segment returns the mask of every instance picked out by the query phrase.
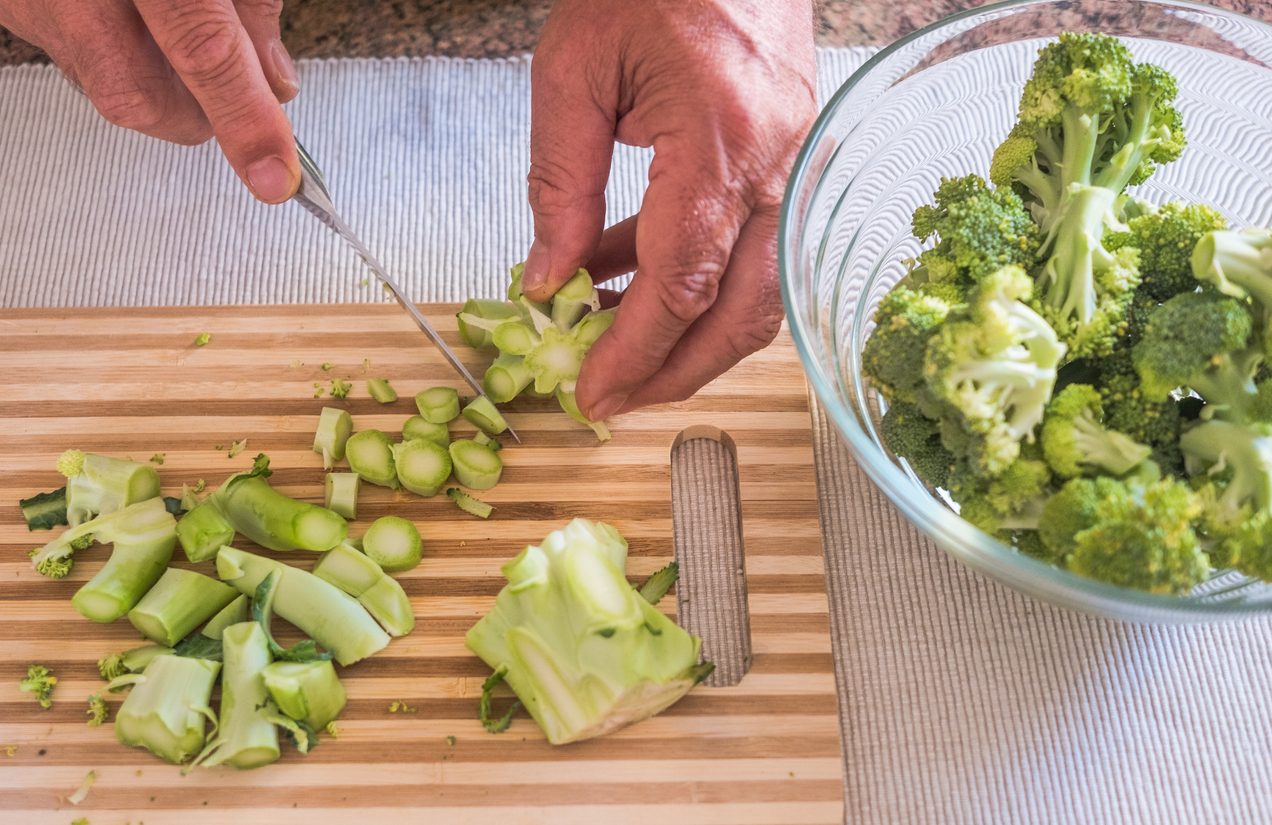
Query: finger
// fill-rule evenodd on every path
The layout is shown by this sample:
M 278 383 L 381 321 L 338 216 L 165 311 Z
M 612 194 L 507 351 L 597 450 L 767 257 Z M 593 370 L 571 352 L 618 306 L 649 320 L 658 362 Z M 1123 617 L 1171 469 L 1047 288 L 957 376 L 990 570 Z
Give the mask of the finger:
M 62 31 L 67 77 L 84 91 L 100 114 L 111 123 L 154 137 L 188 145 L 202 143 L 211 136 L 211 127 L 198 103 L 175 74 L 133 7 L 125 0 L 111 0 L 91 4 L 73 0 L 58 0 L 52 12 L 59 20 Z
M 634 271 L 637 265 L 636 246 L 638 214 L 605 229 L 594 251 L 585 264 L 594 282 L 599 283 Z
M 657 148 L 636 234 L 639 266 L 619 308 L 613 326 L 593 346 L 581 369 L 577 398 L 582 412 L 599 421 L 622 407 L 628 396 L 658 371 L 686 329 L 713 305 L 734 244 L 749 210 L 737 194 L 690 171 L 704 167 L 691 153 L 677 154 L 674 149 Z
M 284 103 L 294 99 L 299 90 L 298 79 L 293 61 L 281 38 L 279 19 L 283 4 L 282 0 L 233 0 L 239 19 L 252 42 L 265 77 L 278 101 Z
M 258 198 L 271 204 L 287 200 L 299 186 L 299 165 L 290 126 L 262 71 L 257 55 L 230 0 L 135 0 L 137 8 L 164 54 L 204 110 L 219 143 L 230 164 Z
M 768 346 L 780 331 L 783 315 L 776 264 L 776 245 L 778 209 L 753 212 L 738 238 L 716 302 L 686 331 L 657 373 L 630 395 L 618 411 L 625 412 L 642 406 L 686 399 L 747 356 Z
M 545 301 L 591 256 L 601 236 L 605 214 L 604 193 L 612 158 L 617 101 L 617 80 L 601 72 L 580 70 L 577 46 L 561 33 L 565 25 L 550 17 L 533 59 L 531 82 L 531 165 L 528 180 L 529 203 L 534 217 L 535 239 L 527 256 L 523 284 L 528 297 Z

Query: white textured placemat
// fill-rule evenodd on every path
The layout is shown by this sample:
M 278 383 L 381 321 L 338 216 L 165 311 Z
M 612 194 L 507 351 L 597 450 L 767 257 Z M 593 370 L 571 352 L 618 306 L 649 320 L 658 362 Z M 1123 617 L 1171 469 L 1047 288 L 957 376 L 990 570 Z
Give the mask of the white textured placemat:
M 1081 616 L 1035 602 L 962 569 L 908 526 L 860 472 L 818 412 L 817 450 L 844 732 L 848 822 L 1265 823 L 1272 816 L 1272 621 L 1183 628 L 1138 627 Z M 0 68 L 0 307 L 380 300 L 358 264 L 315 222 L 297 209 L 259 207 L 243 192 L 211 146 L 181 150 L 106 127 L 50 68 Z M 302 98 L 289 108 L 298 132 L 326 170 L 337 202 L 419 301 L 498 294 L 507 264 L 522 257 L 530 239 L 530 217 L 524 202 L 528 125 L 528 61 L 425 60 L 302 62 Z M 622 150 L 616 159 L 609 201 L 611 221 L 636 211 L 646 172 L 645 153 Z M 866 58 L 864 51 L 820 53 L 822 98 Z

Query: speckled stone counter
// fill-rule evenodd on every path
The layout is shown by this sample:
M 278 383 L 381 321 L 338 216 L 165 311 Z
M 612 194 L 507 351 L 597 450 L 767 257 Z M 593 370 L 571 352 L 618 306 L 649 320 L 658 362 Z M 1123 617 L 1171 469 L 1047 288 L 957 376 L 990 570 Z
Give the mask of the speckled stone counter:
M 436 55 L 477 58 L 504 56 L 532 51 L 551 4 L 548 0 L 286 0 L 282 19 L 283 39 L 295 57 L 382 57 Z M 824 46 L 885 45 L 914 30 L 963 9 L 984 4 L 966 0 L 822 0 L 818 43 Z M 0 28 L 0 66 L 45 60 L 41 52 Z M 1272 21 L 1272 0 L 1213 0 L 1211 4 Z

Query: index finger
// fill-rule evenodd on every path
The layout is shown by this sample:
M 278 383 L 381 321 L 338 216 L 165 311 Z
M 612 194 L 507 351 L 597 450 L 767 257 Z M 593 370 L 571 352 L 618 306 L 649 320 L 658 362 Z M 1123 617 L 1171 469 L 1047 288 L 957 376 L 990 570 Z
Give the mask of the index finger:
M 299 185 L 299 165 L 289 123 L 265 76 L 255 50 L 231 0 L 136 0 L 136 7 L 163 53 L 201 106 L 228 161 L 254 194 L 263 201 L 275 203 L 288 199 Z
M 656 153 L 636 229 L 637 271 L 625 293 L 612 326 L 593 346 L 583 364 L 577 390 L 578 405 L 592 420 L 601 420 L 620 409 L 628 397 L 658 371 L 689 326 L 715 303 L 721 279 L 728 266 L 731 251 L 750 210 L 740 195 L 723 183 L 703 182 L 702 163 L 689 154 L 667 149 Z

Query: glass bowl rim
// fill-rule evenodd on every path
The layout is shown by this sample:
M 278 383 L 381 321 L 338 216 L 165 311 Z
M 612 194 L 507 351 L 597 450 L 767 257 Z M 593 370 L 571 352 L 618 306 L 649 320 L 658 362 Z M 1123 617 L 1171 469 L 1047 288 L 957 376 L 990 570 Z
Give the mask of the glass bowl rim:
M 855 414 L 834 389 L 812 352 L 811 339 L 792 295 L 792 234 L 796 230 L 795 199 L 808 183 L 812 155 L 848 96 L 874 69 L 913 42 L 969 18 L 994 15 L 1010 9 L 1053 4 L 1064 0 L 1001 0 L 995 3 L 961 10 L 905 35 L 872 55 L 842 83 L 821 108 L 795 160 L 785 189 L 779 215 L 777 255 L 780 290 L 790 332 L 808 380 L 836 430 L 846 438 L 861 468 L 908 521 L 930 537 L 939 548 L 963 564 L 1028 596 L 1074 609 L 1129 621 L 1172 623 L 1244 618 L 1272 612 L 1272 603 L 1254 604 L 1242 601 L 1214 602 L 1135 590 L 1090 579 L 1027 556 L 978 529 L 926 493 L 919 506 L 913 506 L 911 496 L 918 487 L 858 425 Z M 1247 21 L 1266 31 L 1271 25 L 1249 15 L 1190 0 L 1128 0 L 1132 2 L 1174 7 L 1225 18 Z

